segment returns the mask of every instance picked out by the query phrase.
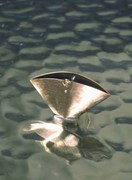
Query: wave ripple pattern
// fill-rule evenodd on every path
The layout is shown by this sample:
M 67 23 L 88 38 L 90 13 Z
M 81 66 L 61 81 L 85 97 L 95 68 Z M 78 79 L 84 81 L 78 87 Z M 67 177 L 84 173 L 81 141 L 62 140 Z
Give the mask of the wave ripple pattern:
M 51 0 L 46 1 L 42 0 L 1 0 L 0 4 L 0 97 L 0 180 L 57 180 L 61 178 L 61 180 L 100 180 L 104 179 L 111 180 L 132 180 L 132 81 L 132 6 L 132 0 L 68 0 L 67 1 L 59 0 L 55 1 Z M 39 143 L 34 141 L 37 137 L 33 139 L 27 140 L 22 138 L 19 130 L 22 123 L 29 120 L 47 119 L 53 116 L 47 106 L 41 99 L 28 80 L 37 74 L 61 70 L 75 72 L 88 76 L 98 82 L 109 91 L 112 95 L 109 99 L 98 105 L 89 112 L 93 114 L 93 125 L 96 136 L 109 146 L 114 152 L 112 159 L 97 163 L 89 160 L 81 159 L 69 167 L 64 160 L 52 154 L 47 154 L 40 145 Z

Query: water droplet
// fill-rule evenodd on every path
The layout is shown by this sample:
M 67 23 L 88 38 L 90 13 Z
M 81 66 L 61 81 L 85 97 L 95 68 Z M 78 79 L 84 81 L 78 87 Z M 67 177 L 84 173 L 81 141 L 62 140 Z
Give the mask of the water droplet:
M 71 81 L 67 79 L 64 79 L 63 84 L 65 87 L 69 87 L 71 85 Z
M 64 93 L 67 93 L 67 90 L 64 90 Z

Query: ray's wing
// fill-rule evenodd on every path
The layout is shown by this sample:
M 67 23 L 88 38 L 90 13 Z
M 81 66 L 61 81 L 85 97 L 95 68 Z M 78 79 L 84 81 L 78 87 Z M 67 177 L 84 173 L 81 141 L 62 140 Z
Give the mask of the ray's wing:
M 46 74 L 42 74 L 33 78 L 30 80 L 33 85 L 53 112 L 53 113 L 64 117 L 65 118 L 75 118 L 89 109 L 102 101 L 110 96 L 109 92 L 108 92 L 96 82 L 91 79 L 87 77 L 81 76 L 81 75 L 69 72 L 63 72 L 59 71 L 61 72 L 55 72 Z

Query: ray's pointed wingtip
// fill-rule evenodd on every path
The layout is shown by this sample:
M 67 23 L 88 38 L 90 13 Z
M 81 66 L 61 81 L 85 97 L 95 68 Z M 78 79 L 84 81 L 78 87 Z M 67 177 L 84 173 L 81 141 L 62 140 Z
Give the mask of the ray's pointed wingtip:
M 30 80 L 29 78 L 30 83 L 33 85 L 33 79 L 35 78 L 31 78 Z
M 111 95 L 112 94 L 108 91 L 106 91 L 107 95 L 107 97 L 108 99 Z

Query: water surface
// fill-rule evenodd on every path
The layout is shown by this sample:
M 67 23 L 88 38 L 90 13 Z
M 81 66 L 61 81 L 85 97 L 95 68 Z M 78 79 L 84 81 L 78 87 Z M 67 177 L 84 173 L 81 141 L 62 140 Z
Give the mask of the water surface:
M 111 180 L 132 180 L 132 175 L 132 112 L 131 108 L 132 98 L 132 33 L 131 29 L 132 25 L 132 0 L 106 0 L 102 1 L 76 0 L 64 1 L 60 0 L 56 1 L 50 0 L 46 1 L 42 0 L 13 0 L 0 0 L 0 75 L 1 79 L 0 84 L 0 103 L 1 101 L 0 115 L 0 180 L 40 180 L 44 179 L 53 180 L 57 179 L 66 180 L 66 179 L 73 180 L 100 180 L 104 179 Z M 98 163 L 90 160 L 82 159 L 69 166 L 66 164 L 65 160 L 53 154 L 47 154 L 39 143 L 31 139 L 28 140 L 23 138 L 20 133 L 21 124 L 29 120 L 43 120 L 52 117 L 52 113 L 29 82 L 30 78 L 38 74 L 60 70 L 71 71 L 88 76 L 98 82 L 109 91 L 113 95 L 111 97 L 95 107 L 91 109 L 94 132 L 97 137 L 111 148 L 113 152 L 113 157 L 109 160 L 102 161 Z

